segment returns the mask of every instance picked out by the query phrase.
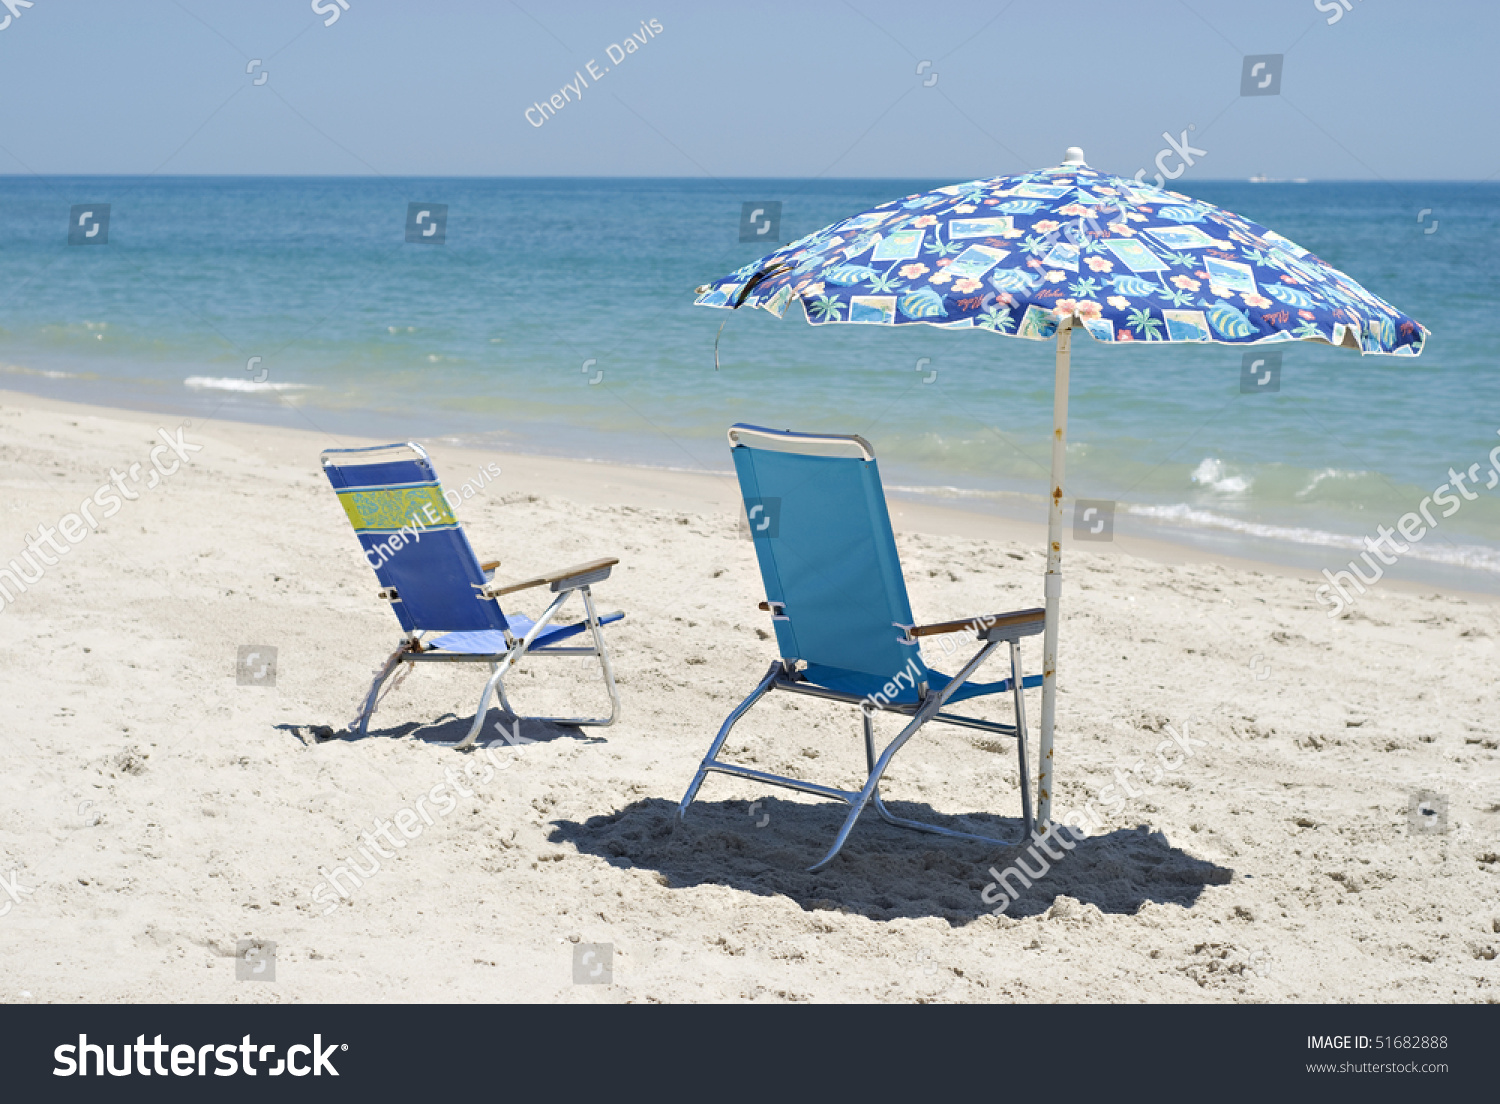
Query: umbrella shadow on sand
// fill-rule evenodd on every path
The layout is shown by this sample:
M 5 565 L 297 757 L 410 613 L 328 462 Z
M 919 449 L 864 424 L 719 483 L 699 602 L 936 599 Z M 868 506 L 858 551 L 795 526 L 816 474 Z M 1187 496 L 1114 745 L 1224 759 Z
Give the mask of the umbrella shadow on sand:
M 696 801 L 684 823 L 676 820 L 676 803 L 649 798 L 583 822 L 557 821 L 549 838 L 617 865 L 658 871 L 672 888 L 717 884 L 760 896 L 785 896 L 806 910 L 828 909 L 854 912 L 875 920 L 937 916 L 958 927 L 999 907 L 982 902 L 981 890 L 996 879 L 989 868 L 1002 872 L 1019 856 L 1034 873 L 1040 866 L 1027 849 L 942 838 L 891 827 L 867 811 L 837 859 L 821 872 L 808 873 L 806 867 L 821 858 L 846 814 L 843 806 L 767 798 L 754 801 Z M 1013 877 L 1008 880 L 1021 894 L 1005 911 L 1017 919 L 1046 912 L 1061 895 L 1108 913 L 1134 914 L 1146 901 L 1193 907 L 1206 886 L 1228 883 L 1234 872 L 1171 846 L 1162 834 L 1141 826 L 1086 838 L 1061 860 L 1040 859 L 1051 866 L 1027 888 Z M 1019 837 L 1020 820 L 982 815 L 944 817 L 923 803 L 890 801 L 891 813 L 1001 837 Z
M 472 723 L 472 716 L 462 717 L 450 712 L 428 721 L 413 721 L 379 727 L 372 723 L 365 737 L 345 726 L 337 729 L 322 724 L 279 724 L 276 728 L 293 734 L 307 743 L 327 743 L 335 740 L 352 741 L 377 738 L 400 739 L 409 738 L 438 746 L 455 744 L 466 736 Z M 570 739 L 588 743 L 604 743 L 604 738 L 588 734 L 580 727 L 533 719 L 518 719 L 510 713 L 492 708 L 478 741 L 479 748 L 489 745 L 510 746 L 507 736 L 523 743 L 547 743 L 560 739 Z

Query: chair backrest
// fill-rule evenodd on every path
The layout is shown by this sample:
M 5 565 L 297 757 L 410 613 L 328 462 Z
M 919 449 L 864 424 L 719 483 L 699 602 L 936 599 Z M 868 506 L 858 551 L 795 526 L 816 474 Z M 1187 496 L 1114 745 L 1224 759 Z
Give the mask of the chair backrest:
M 330 449 L 321 454 L 322 465 L 357 535 L 365 557 L 383 587 L 397 593 L 391 607 L 407 632 L 449 632 L 508 628 L 497 601 L 479 598 L 477 591 L 486 581 L 483 569 L 449 505 L 426 452 L 418 444 L 408 443 L 357 449 Z
M 909 666 L 919 684 L 927 682 L 927 671 L 916 645 L 902 628 L 913 620 L 873 448 L 860 437 L 800 434 L 735 424 L 728 435 L 751 532 L 782 658 L 843 669 L 887 679 Z

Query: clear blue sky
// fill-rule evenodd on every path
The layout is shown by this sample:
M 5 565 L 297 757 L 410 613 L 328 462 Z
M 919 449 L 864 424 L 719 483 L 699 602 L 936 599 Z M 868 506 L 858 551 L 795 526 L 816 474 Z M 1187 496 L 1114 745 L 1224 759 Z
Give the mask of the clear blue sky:
M 1500 5 L 1492 0 L 1357 0 L 1330 26 L 1332 0 L 1023 0 L 939 5 L 885 2 L 579 4 L 538 0 L 349 0 L 332 26 L 304 0 L 36 0 L 0 32 L 0 173 L 774 176 L 880 176 L 967 179 L 1056 164 L 1068 144 L 1083 146 L 1093 167 L 1127 175 L 1152 164 L 1167 130 L 1205 151 L 1183 179 L 1243 178 L 1255 173 L 1318 179 L 1487 179 L 1499 173 Z M 1240 97 L 1241 61 L 1246 54 L 1284 54 L 1281 96 Z M 538 128 L 523 113 L 573 81 L 592 59 L 601 77 Z M 616 65 L 608 54 L 634 31 L 648 40 Z M 642 34 L 641 22 L 655 19 L 662 33 Z

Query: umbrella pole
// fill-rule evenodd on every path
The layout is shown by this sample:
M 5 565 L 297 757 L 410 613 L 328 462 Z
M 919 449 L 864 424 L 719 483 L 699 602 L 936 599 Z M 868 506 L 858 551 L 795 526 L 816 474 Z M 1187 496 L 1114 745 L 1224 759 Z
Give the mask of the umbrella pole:
M 1063 497 L 1072 320 L 1070 316 L 1060 321 L 1057 334 L 1048 536 L 1047 566 L 1044 584 L 1045 612 L 1043 674 L 1038 796 L 1038 831 L 1044 835 L 1051 827 L 1051 801 L 1053 785 L 1053 754 L 1057 685 L 1057 663 L 1061 586 L 1061 542 L 1063 522 Z

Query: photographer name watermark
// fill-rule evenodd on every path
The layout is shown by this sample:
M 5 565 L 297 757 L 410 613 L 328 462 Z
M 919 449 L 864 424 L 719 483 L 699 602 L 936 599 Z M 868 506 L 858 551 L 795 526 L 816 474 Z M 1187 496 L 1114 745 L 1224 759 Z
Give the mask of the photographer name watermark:
M 595 57 L 586 62 L 582 70 L 575 70 L 573 81 L 564 83 L 558 91 L 544 100 L 536 101 L 523 112 L 528 124 L 539 129 L 571 103 L 582 101 L 583 93 L 590 88 L 590 78 L 595 84 L 612 69 L 608 64 L 601 69 Z M 638 30 L 632 32 L 620 42 L 610 43 L 606 48 L 606 55 L 614 66 L 621 64 L 625 58 L 641 49 L 650 41 L 663 32 L 661 21 L 654 18 L 642 22 Z
M 451 514 L 445 515 L 439 509 L 436 501 L 427 501 L 409 515 L 402 526 L 387 535 L 384 540 L 362 549 L 362 555 L 368 566 L 378 570 L 408 544 L 419 544 L 423 533 L 432 527 L 449 528 L 456 522 Z M 457 489 L 442 489 L 442 498 L 450 512 L 457 509 L 458 505 L 482 491 L 488 483 L 500 476 L 502 470 L 495 462 L 478 469 L 473 480 L 467 480 Z

